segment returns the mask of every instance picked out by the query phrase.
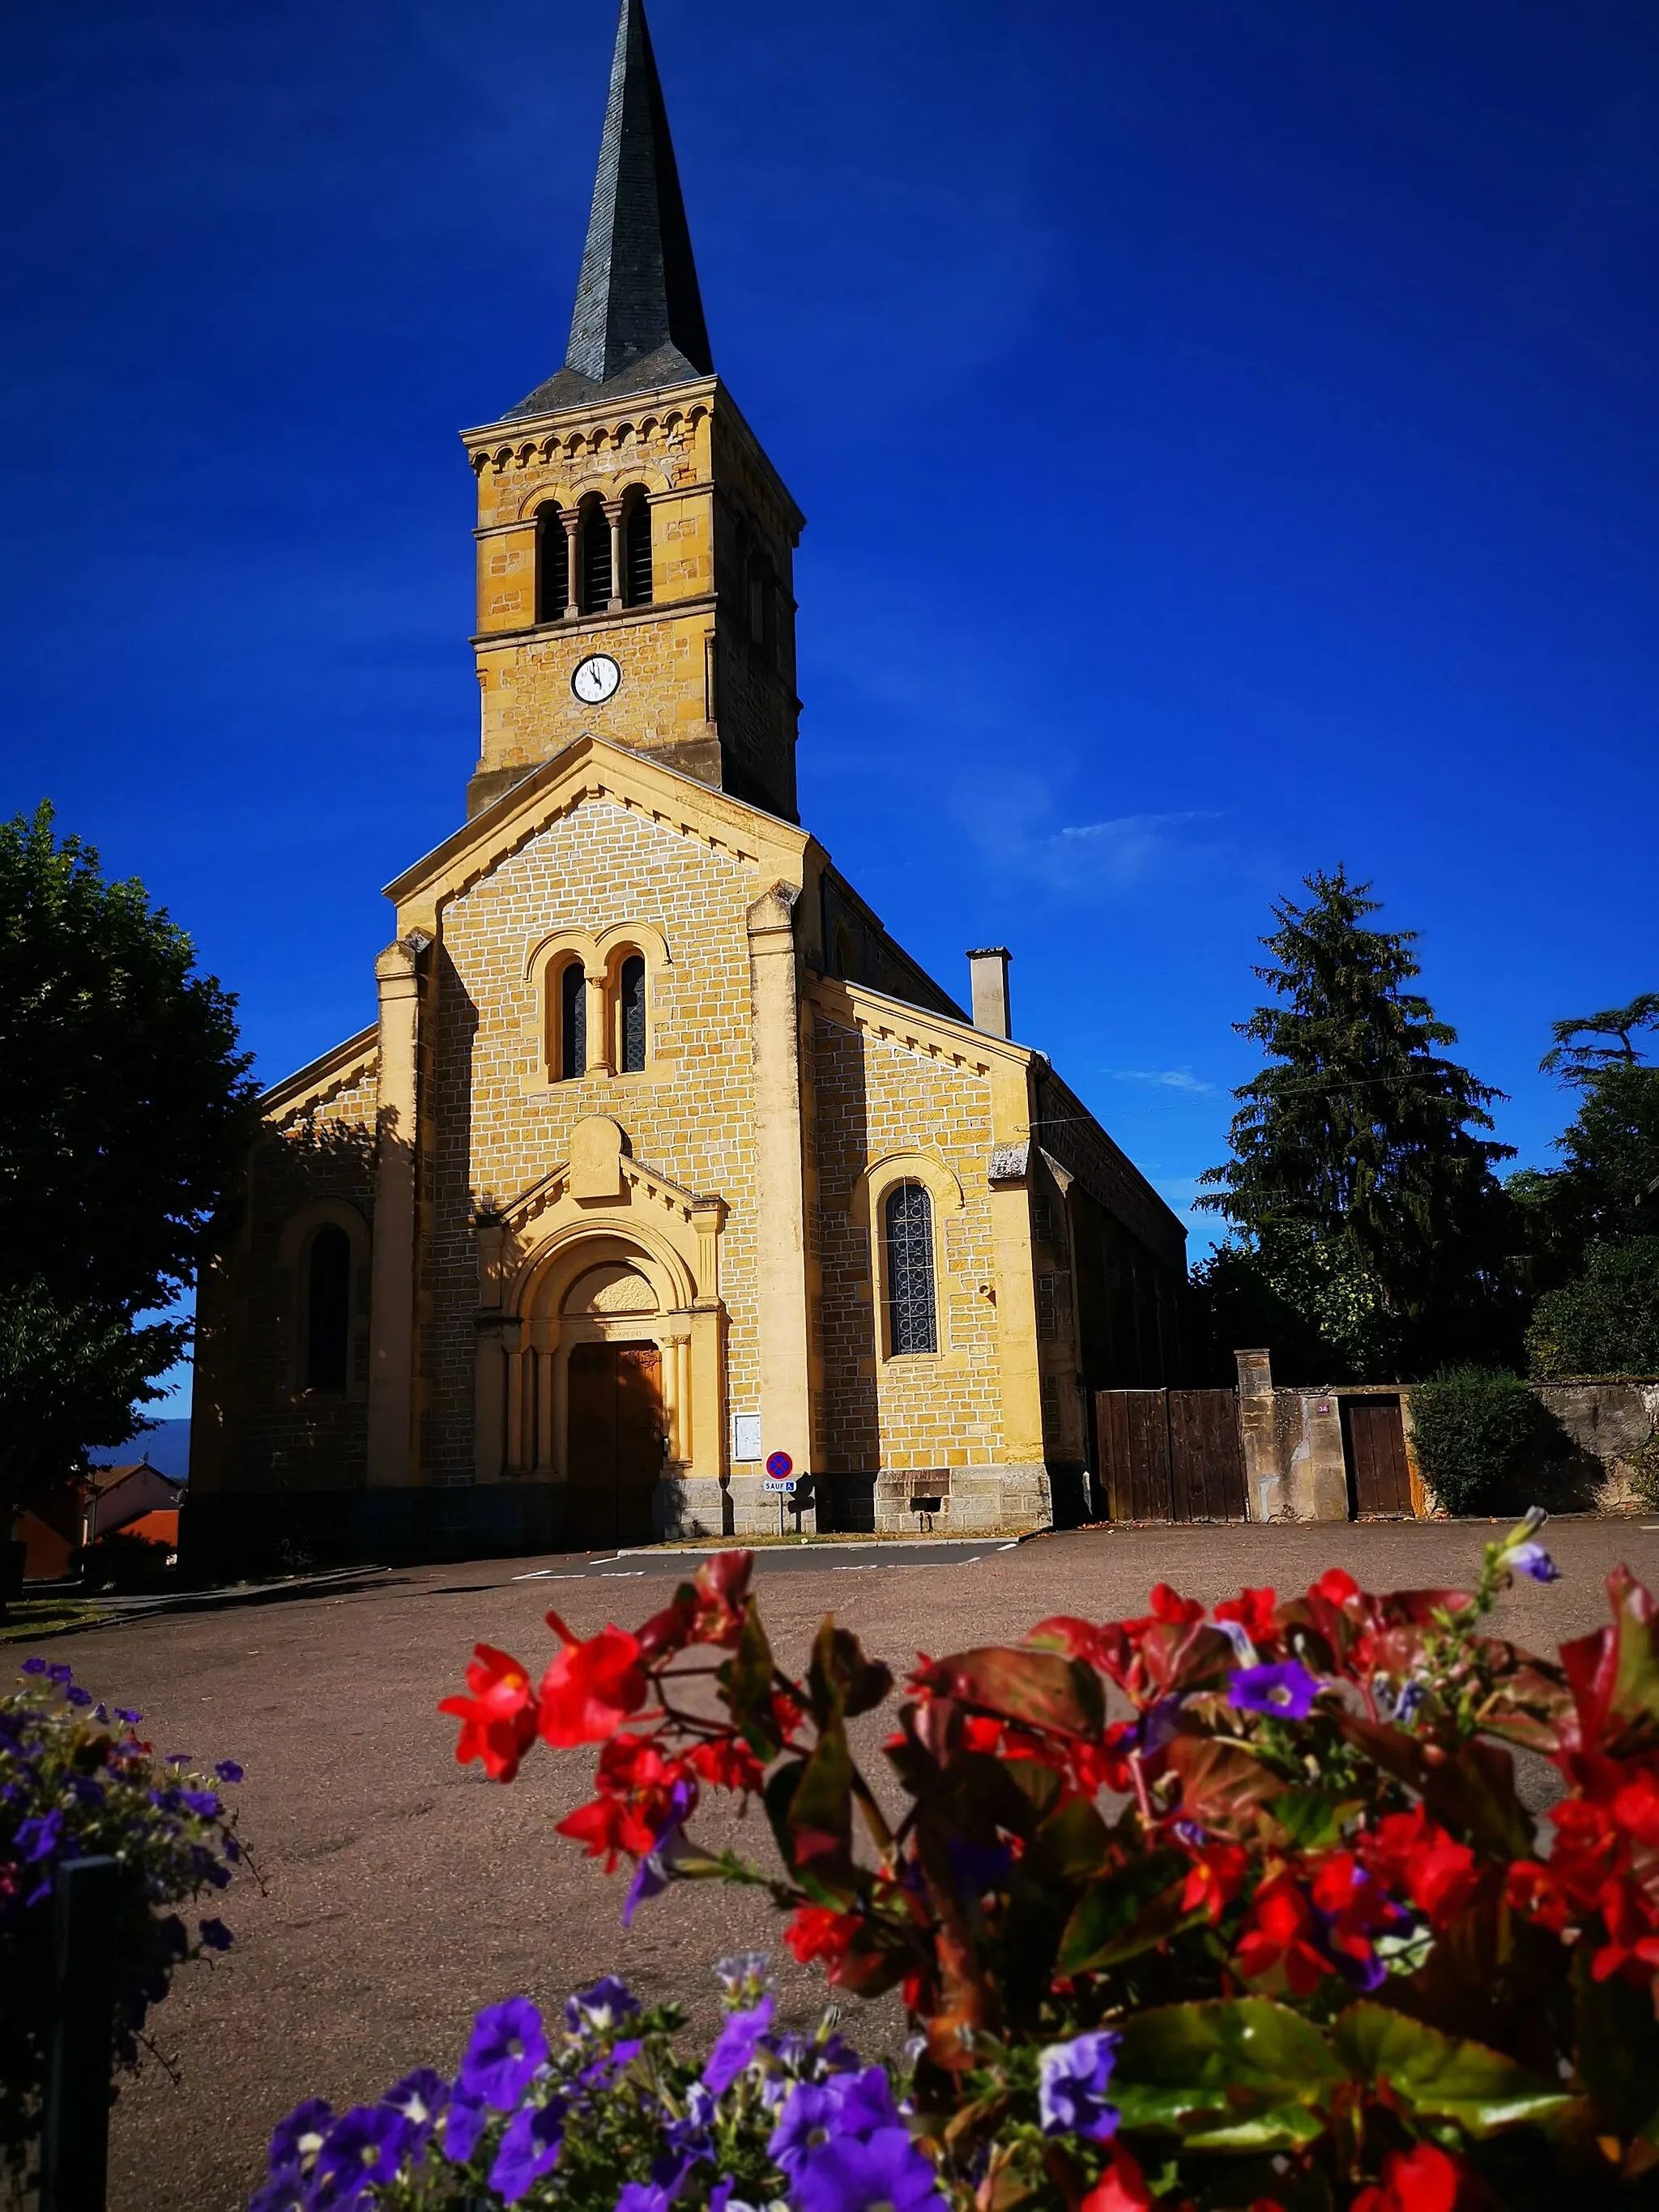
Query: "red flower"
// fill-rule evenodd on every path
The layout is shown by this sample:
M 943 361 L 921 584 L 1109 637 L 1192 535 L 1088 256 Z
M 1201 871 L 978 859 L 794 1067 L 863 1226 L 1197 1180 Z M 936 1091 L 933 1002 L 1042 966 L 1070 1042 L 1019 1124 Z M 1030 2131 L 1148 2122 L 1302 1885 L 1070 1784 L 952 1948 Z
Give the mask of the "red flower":
M 694 1581 L 696 1612 L 694 1641 L 729 1648 L 738 1643 L 748 1611 L 754 1553 L 747 1550 L 732 1550 L 715 1554 L 700 1568 Z
M 1595 1954 L 1590 1967 L 1596 1982 L 1605 1981 L 1616 1972 L 1625 1972 L 1630 1978 L 1644 1982 L 1659 1971 L 1659 1929 L 1656 1929 L 1652 1911 L 1646 1900 L 1629 1881 L 1610 1881 L 1604 1885 L 1597 1901 L 1608 1939 Z
M 656 1832 L 648 1820 L 625 1800 L 607 1794 L 580 1808 L 556 1824 L 556 1831 L 583 1843 L 588 1857 L 605 1857 L 605 1873 L 614 1873 L 620 1852 L 637 1858 L 653 1849 Z
M 1115 2151 L 1111 2162 L 1093 2189 L 1083 2197 L 1079 2212 L 1142 2212 L 1155 2201 L 1135 2159 L 1121 2145 Z
M 1253 1901 L 1249 1923 L 1237 1948 L 1237 1961 L 1241 1975 L 1252 1981 L 1281 1972 L 1292 1995 L 1309 1995 L 1330 1970 L 1328 1962 L 1311 1941 L 1314 1923 L 1307 1898 L 1291 1874 L 1283 1871 L 1263 1884 Z
M 1204 1908 L 1212 1926 L 1218 1921 L 1224 1908 L 1238 1893 L 1249 1867 L 1249 1854 L 1243 1845 L 1218 1841 L 1191 1847 L 1191 1861 L 1183 1887 L 1182 1907 L 1184 1913 Z
M 826 1962 L 829 1978 L 834 1982 L 839 1966 L 862 1923 L 856 1915 L 840 1912 L 830 1908 L 809 1905 L 799 1907 L 784 1930 L 784 1940 L 801 1965 L 822 1959 Z
M 544 1741 L 556 1747 L 604 1741 L 616 1733 L 624 1717 L 643 1705 L 649 1689 L 637 1638 L 610 1626 L 586 1643 L 575 1638 L 556 1613 L 549 1613 L 548 1622 L 565 1640 L 564 1647 L 549 1667 L 541 1685 L 539 1730 Z
M 688 1753 L 690 1764 L 699 1776 L 718 1788 L 756 1793 L 763 1786 L 765 1769 L 750 1747 L 732 1735 L 720 1738 L 700 1741 Z
M 1478 1885 L 1479 1873 L 1474 1854 L 1469 1847 L 1456 1841 L 1419 1806 L 1408 1813 L 1388 1815 L 1360 1841 L 1361 1856 L 1369 1869 L 1395 1882 L 1427 1917 L 1432 1928 L 1438 1933 L 1465 1908 Z
M 1217 1622 L 1233 1621 L 1242 1626 L 1252 1642 L 1258 1644 L 1272 1641 L 1276 1632 L 1274 1616 L 1277 1603 L 1276 1592 L 1272 1587 L 1246 1588 L 1242 1590 L 1238 1598 L 1220 1602 L 1213 1609 Z
M 1512 1863 L 1507 1876 L 1506 1896 L 1510 1907 L 1553 1933 L 1562 1934 L 1575 1915 L 1572 1904 L 1551 1869 L 1534 1860 Z
M 1352 1577 L 1340 1568 L 1332 1568 L 1326 1571 L 1309 1589 L 1309 1597 L 1319 1597 L 1339 1608 L 1360 1594 L 1360 1587 Z
M 1183 1597 L 1169 1584 L 1161 1582 L 1155 1585 L 1151 1594 L 1152 1617 L 1157 1622 L 1174 1626 L 1187 1626 L 1204 1620 L 1205 1608 L 1199 1601 Z
M 1362 2190 L 1353 2199 L 1351 2212 L 1454 2212 L 1462 2176 L 1456 2161 L 1431 2144 L 1419 2143 L 1408 2152 L 1390 2152 L 1384 2160 L 1382 2182 Z
M 523 1754 L 534 1739 L 538 1725 L 537 1705 L 526 1670 L 515 1658 L 496 1648 L 478 1644 L 465 1675 L 471 1697 L 457 1696 L 441 1701 L 438 1711 L 459 1717 L 462 1723 L 456 1750 L 458 1763 L 480 1759 L 489 1777 L 508 1784 L 515 1778 Z
M 1659 1782 L 1650 1771 L 1638 1771 L 1632 1780 L 1619 1789 L 1613 1797 L 1611 1808 L 1613 1820 L 1643 1845 L 1659 1849 Z

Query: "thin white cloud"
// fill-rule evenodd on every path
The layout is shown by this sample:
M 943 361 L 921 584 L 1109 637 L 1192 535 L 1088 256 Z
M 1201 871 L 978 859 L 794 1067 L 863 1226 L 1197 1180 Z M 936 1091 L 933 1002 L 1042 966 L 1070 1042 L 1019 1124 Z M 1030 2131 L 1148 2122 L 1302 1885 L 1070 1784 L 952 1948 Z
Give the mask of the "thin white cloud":
M 1212 1093 L 1218 1086 L 1195 1076 L 1189 1067 L 1157 1070 L 1123 1068 L 1109 1068 L 1103 1071 L 1115 1080 L 1141 1083 L 1194 1094 Z

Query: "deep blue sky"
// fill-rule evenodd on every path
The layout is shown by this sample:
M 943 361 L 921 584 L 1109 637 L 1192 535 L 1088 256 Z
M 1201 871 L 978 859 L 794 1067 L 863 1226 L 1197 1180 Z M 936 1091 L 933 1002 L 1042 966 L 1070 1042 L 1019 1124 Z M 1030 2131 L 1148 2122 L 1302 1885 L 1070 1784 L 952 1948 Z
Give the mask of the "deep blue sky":
M 959 991 L 967 944 L 1011 943 L 1017 1034 L 1044 1048 L 1174 1204 L 1224 1151 L 1229 1090 L 1253 1065 L 1229 1026 L 1255 1002 L 1249 965 L 1273 897 L 1337 860 L 1376 881 L 1391 924 L 1420 930 L 1426 988 L 1478 1074 L 1510 1092 L 1500 1133 L 1541 1162 L 1565 1109 L 1536 1066 L 1552 1019 L 1654 987 L 1659 710 L 1659 18 L 1644 0 L 650 0 L 718 365 L 810 518 L 799 556 L 802 814 L 900 937 Z M 260 10 L 178 0 L 14 0 L 0 17 L 0 811 L 50 798 L 115 871 L 141 874 L 235 992 L 262 1075 L 272 1080 L 372 1018 L 372 957 L 391 932 L 379 886 L 456 826 L 475 747 L 470 477 L 454 433 L 500 415 L 562 358 L 615 27 L 612 0 L 292 0 Z

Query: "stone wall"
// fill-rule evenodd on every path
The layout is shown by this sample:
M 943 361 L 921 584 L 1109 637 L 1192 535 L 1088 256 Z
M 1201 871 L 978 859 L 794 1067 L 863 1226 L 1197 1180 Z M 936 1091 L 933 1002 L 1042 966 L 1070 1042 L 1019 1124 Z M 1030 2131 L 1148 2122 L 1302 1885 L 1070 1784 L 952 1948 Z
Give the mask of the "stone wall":
M 1399 1396 L 1414 1511 L 1430 1516 L 1438 1510 L 1418 1462 L 1413 1439 L 1410 1384 L 1348 1385 L 1293 1388 L 1274 1386 L 1267 1352 L 1255 1350 L 1237 1354 L 1249 1514 L 1260 1521 L 1342 1520 L 1350 1515 L 1350 1492 L 1340 1412 L 1343 1401 L 1368 1396 Z M 1537 1445 L 1515 1478 L 1519 1506 L 1535 1502 L 1552 1510 L 1620 1514 L 1651 1510 L 1637 1488 L 1636 1457 L 1659 1431 L 1659 1378 L 1627 1381 L 1586 1381 L 1531 1386 L 1543 1412 Z

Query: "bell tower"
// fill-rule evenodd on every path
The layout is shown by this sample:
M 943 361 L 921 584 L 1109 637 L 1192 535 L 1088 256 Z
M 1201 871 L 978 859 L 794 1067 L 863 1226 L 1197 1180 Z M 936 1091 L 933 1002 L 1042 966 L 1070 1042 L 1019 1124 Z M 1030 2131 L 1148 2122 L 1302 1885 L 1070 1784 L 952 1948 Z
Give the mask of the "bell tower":
M 470 817 L 584 733 L 604 737 L 791 820 L 796 819 L 793 551 L 805 520 L 714 370 L 665 110 L 641 0 L 622 0 L 588 230 L 563 366 L 495 422 L 463 435 L 478 482 L 477 661 L 482 706 L 481 756 L 467 790 Z

